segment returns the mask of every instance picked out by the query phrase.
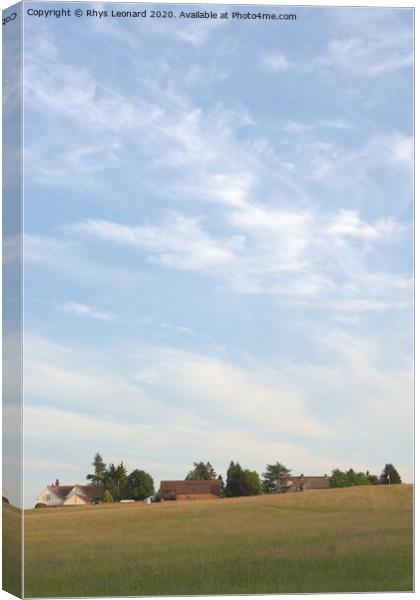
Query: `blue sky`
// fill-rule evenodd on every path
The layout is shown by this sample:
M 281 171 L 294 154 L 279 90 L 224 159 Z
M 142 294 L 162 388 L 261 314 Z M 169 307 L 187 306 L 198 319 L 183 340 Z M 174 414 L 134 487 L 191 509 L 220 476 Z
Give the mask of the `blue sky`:
M 299 16 L 295 22 L 206 22 L 98 19 L 25 19 L 25 502 L 31 506 L 37 493 L 57 476 L 64 483 L 83 482 L 94 453 L 99 450 L 107 463 L 123 459 L 128 468 L 144 468 L 155 478 L 184 478 L 193 461 L 210 460 L 223 475 L 231 458 L 262 473 L 266 463 L 279 460 L 298 473 L 321 474 L 339 466 L 380 472 L 385 462 L 394 462 L 406 481 L 412 480 L 412 11 L 401 9 L 291 8 Z

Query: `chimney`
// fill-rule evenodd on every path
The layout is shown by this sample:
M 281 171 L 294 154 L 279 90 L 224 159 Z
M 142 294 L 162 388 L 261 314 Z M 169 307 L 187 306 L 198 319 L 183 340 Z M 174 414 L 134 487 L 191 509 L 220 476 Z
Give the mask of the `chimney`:
M 303 473 L 301 473 L 300 478 L 303 479 L 304 479 L 304 477 Z
M 55 487 L 58 487 L 59 485 L 59 481 L 57 478 L 55 482 Z

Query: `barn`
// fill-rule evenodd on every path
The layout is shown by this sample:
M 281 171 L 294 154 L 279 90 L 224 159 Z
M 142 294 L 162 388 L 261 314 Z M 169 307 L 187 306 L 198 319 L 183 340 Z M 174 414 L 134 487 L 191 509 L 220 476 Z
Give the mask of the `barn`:
M 169 501 L 204 500 L 217 499 L 221 497 L 222 487 L 220 480 L 178 480 L 174 481 L 161 481 L 159 495 L 161 501 Z
M 286 493 L 300 491 L 311 490 L 328 489 L 330 486 L 330 478 L 328 475 L 320 476 L 305 476 L 302 474 L 299 476 L 293 476 L 286 474 L 280 479 L 277 490 L 280 493 Z

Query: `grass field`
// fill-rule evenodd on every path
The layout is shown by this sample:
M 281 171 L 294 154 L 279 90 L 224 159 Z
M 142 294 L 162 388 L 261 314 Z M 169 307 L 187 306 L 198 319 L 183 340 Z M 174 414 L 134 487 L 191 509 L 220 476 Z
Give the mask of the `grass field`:
M 3 526 L 2 539 L 2 561 L 3 567 L 2 571 L 3 577 L 3 589 L 17 596 L 21 596 L 21 588 L 22 548 L 21 539 L 22 541 L 22 511 L 6 503 L 2 503 L 2 522 Z
M 258 497 L 179 503 L 92 506 L 26 511 L 25 517 L 25 597 L 68 596 L 314 592 L 365 591 L 393 591 L 412 590 L 412 485 L 350 488 Z

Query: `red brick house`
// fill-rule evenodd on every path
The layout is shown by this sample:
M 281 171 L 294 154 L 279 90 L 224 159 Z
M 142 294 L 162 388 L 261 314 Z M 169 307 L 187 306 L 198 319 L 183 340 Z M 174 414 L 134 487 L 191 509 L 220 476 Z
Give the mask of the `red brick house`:
M 221 497 L 222 489 L 221 482 L 218 480 L 180 480 L 176 481 L 162 481 L 160 485 L 160 489 L 159 493 L 161 501 L 165 501 L 176 500 L 180 501 L 191 500 L 204 500 L 217 499 Z
M 286 474 L 279 481 L 277 489 L 278 493 L 287 493 L 291 492 L 311 490 L 328 489 L 330 486 L 330 478 L 328 475 L 320 476 L 305 476 L 302 474 L 299 476 L 293 476 Z

